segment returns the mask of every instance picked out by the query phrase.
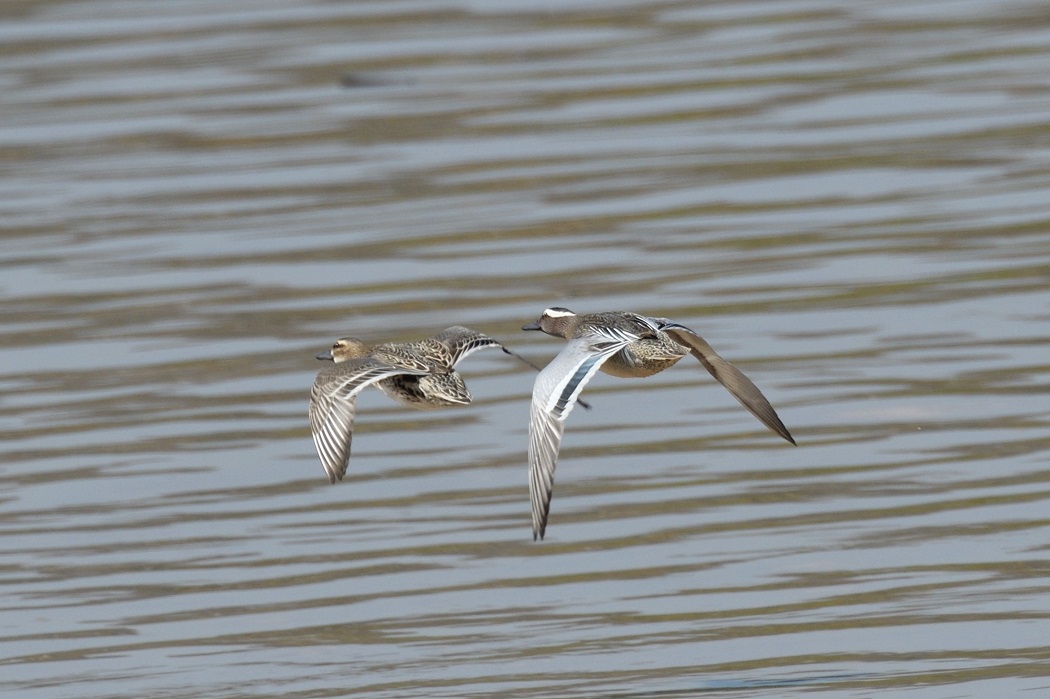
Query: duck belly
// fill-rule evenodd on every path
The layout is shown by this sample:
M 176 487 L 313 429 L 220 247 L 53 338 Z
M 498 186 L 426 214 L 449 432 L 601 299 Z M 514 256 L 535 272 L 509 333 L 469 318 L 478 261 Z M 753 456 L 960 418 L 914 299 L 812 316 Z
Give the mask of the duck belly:
M 646 338 L 635 342 L 608 358 L 599 369 L 604 373 L 621 378 L 638 378 L 647 377 L 660 372 L 674 365 L 684 356 L 685 352 L 679 345 L 669 338 L 665 341 L 660 338 L 650 339 Z
M 377 387 L 393 400 L 402 405 L 418 409 L 434 409 L 471 404 L 472 398 L 461 376 L 456 371 L 445 374 L 434 374 L 422 376 L 410 375 L 400 375 L 378 382 Z

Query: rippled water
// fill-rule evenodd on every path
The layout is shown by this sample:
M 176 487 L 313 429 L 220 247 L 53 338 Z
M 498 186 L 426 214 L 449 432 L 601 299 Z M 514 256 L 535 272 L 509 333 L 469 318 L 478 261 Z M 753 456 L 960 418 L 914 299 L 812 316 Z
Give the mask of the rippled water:
M 1040 3 L 629 3 L 24 2 L 0 9 L 0 270 L 0 689 L 17 697 L 640 696 L 994 696 L 1050 688 L 1050 411 L 1050 212 L 1050 17 Z M 643 382 L 598 375 L 568 422 L 547 541 L 532 543 L 524 468 L 531 372 L 496 352 L 475 354 L 462 366 L 476 404 L 433 414 L 404 410 L 373 390 L 362 395 L 349 477 L 331 488 L 313 452 L 304 412 L 318 352 L 345 333 L 377 340 L 414 339 L 455 323 L 476 327 L 542 363 L 561 349 L 560 340 L 517 329 L 551 304 L 587 311 L 624 308 L 671 318 L 695 328 L 762 387 L 800 443 L 796 450 L 765 431 L 691 360 Z

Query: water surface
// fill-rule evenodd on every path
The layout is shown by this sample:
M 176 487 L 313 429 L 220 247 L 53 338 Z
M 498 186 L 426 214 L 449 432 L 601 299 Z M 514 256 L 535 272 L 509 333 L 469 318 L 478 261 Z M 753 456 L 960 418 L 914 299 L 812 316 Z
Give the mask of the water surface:
M 1048 417 L 1050 320 L 1048 16 L 1037 3 L 532 3 L 119 3 L 9 2 L 0 31 L 4 118 L 0 124 L 0 533 L 0 688 L 19 697 L 421 697 L 720 696 L 949 697 L 1016 693 L 1050 686 Z M 622 308 L 672 318 L 695 329 L 761 386 L 800 443 L 793 449 L 763 429 L 691 360 L 643 382 L 597 376 L 568 423 L 546 542 L 531 542 L 525 464 L 531 372 L 496 352 L 474 354 L 462 367 L 476 401 L 462 411 L 408 412 L 374 391 L 362 394 L 349 477 L 331 488 L 313 452 L 304 412 L 318 352 L 340 335 L 403 341 L 466 323 L 543 363 L 560 350 L 559 340 L 518 329 L 552 304 L 586 312 Z

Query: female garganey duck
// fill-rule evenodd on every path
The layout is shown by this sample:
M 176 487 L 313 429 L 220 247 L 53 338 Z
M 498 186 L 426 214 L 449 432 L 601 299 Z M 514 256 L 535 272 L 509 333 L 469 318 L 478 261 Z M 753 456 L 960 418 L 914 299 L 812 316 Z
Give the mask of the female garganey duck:
M 351 336 L 337 340 L 330 351 L 319 354 L 316 358 L 335 362 L 319 372 L 312 387 L 309 414 L 313 439 L 318 455 L 331 483 L 341 480 L 347 469 L 356 409 L 356 396 L 365 387 L 374 384 L 390 398 L 403 405 L 420 409 L 433 409 L 471 404 L 472 398 L 462 378 L 454 369 L 460 360 L 482 347 L 496 347 L 538 370 L 536 366 L 490 337 L 461 326 L 453 326 L 431 337 L 418 342 L 371 345 Z
M 617 377 L 647 377 L 669 368 L 689 352 L 748 410 L 765 425 L 784 439 L 796 443 L 762 392 L 738 369 L 718 355 L 705 340 L 688 328 L 664 318 L 652 318 L 628 312 L 610 312 L 578 315 L 565 308 L 547 308 L 537 321 L 523 326 L 522 330 L 537 330 L 569 340 L 568 345 L 538 374 L 534 386 L 529 423 L 529 479 L 534 538 L 543 538 L 548 517 L 556 464 L 565 421 L 584 386 L 598 370 Z

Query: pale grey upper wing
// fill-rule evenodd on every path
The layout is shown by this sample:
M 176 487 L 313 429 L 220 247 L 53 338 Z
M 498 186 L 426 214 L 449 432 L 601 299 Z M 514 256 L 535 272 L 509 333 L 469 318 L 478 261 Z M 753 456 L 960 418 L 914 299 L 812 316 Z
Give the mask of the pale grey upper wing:
M 713 377 L 727 389 L 745 408 L 770 429 L 786 440 L 795 445 L 795 441 L 780 419 L 772 406 L 753 382 L 741 371 L 718 355 L 708 343 L 691 329 L 676 323 L 668 323 L 659 328 L 681 345 L 687 347 L 692 355 L 697 358 Z
M 599 333 L 569 341 L 565 348 L 539 373 L 535 381 L 530 413 L 528 458 L 529 462 L 529 483 L 534 539 L 544 537 L 552 493 L 555 469 L 565 422 L 583 388 L 607 358 L 635 340 L 637 336 L 613 330 L 603 330 Z
M 312 387 L 309 413 L 312 435 L 317 453 L 332 484 L 341 479 L 345 473 L 348 465 L 356 407 L 356 395 L 364 388 L 382 379 L 401 374 L 423 375 L 429 372 L 421 370 L 410 370 L 380 362 L 370 357 L 365 357 L 329 366 L 319 372 Z

